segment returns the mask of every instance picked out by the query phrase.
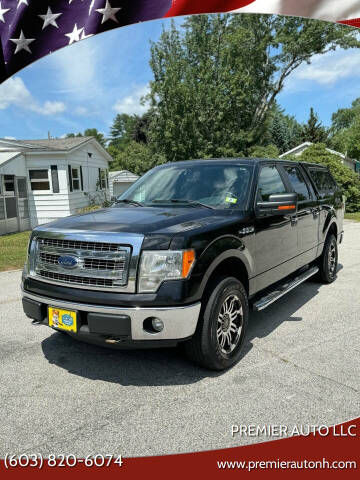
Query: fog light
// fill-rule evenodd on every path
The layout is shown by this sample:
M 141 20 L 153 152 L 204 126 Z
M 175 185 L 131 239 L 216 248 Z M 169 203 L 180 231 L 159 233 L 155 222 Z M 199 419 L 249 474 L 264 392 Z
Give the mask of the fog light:
M 157 332 L 161 332 L 164 328 L 164 324 L 162 320 L 158 318 L 153 318 L 152 321 L 152 328 Z

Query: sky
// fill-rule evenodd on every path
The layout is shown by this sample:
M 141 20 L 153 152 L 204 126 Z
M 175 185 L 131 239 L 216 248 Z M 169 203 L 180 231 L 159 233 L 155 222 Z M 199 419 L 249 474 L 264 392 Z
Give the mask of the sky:
M 152 74 L 149 64 L 150 54 L 150 40 L 155 41 L 159 38 L 163 25 L 167 27 L 171 20 L 157 20 L 116 29 L 76 43 L 39 60 L 0 85 L 0 138 L 31 139 L 48 137 L 48 131 L 52 137 L 61 137 L 70 132 L 82 132 L 87 128 L 96 128 L 107 136 L 116 113 L 141 114 L 147 109 L 140 102 L 140 98 L 147 93 Z M 330 125 L 332 113 L 339 108 L 349 107 L 355 98 L 360 97 L 360 50 L 338 50 L 322 56 L 315 56 L 311 64 L 301 66 L 288 78 L 284 89 L 278 97 L 278 101 L 287 114 L 295 116 L 299 122 L 305 122 L 309 115 L 310 107 L 314 107 L 324 125 Z M 181 17 L 176 23 L 181 24 Z

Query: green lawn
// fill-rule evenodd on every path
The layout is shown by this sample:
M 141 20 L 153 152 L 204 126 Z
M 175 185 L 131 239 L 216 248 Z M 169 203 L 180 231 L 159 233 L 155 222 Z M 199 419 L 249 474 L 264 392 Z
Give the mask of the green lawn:
M 346 213 L 345 215 L 345 219 L 351 220 L 358 221 L 360 222 L 360 212 L 355 212 L 357 213 Z
M 0 271 L 3 271 L 15 269 L 22 269 L 24 265 L 26 258 L 26 252 L 30 231 L 18 233 L 2 236 L 0 236 Z

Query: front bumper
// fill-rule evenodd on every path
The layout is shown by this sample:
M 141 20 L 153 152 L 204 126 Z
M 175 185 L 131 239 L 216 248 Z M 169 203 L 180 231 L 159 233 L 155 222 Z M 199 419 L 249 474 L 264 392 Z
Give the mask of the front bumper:
M 41 324 L 47 325 L 47 307 L 51 306 L 79 312 L 81 321 L 77 333 L 71 333 L 72 336 L 87 340 L 93 339 L 105 342 L 110 339 L 119 337 L 119 343 L 143 342 L 172 341 L 179 341 L 190 337 L 195 333 L 201 306 L 200 302 L 189 306 L 165 307 L 156 307 L 152 308 L 142 307 L 122 307 L 95 305 L 60 300 L 32 294 L 23 289 L 23 302 L 24 310 L 28 317 L 32 318 Z M 154 317 L 159 318 L 164 322 L 164 329 L 160 332 L 149 332 L 144 329 L 144 320 Z M 130 321 L 129 335 L 121 335 L 121 322 Z M 97 321 L 88 322 L 88 314 L 95 314 Z M 109 330 L 109 317 L 111 320 L 110 325 L 114 325 L 114 331 Z M 102 317 L 107 319 L 103 323 L 107 327 L 102 330 Z

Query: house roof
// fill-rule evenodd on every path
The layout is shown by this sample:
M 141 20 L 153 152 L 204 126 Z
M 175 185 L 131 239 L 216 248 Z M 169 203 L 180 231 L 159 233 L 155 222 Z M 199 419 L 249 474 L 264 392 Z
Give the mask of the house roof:
M 34 149 L 34 150 L 55 151 L 68 151 L 81 145 L 82 144 L 88 142 L 95 137 L 74 137 L 72 138 L 41 139 L 37 140 L 16 140 L 0 139 L 0 146 L 3 151 L 13 151 L 14 149 L 22 151 L 23 150 L 28 151 Z
M 295 154 L 300 151 L 305 150 L 314 144 L 311 142 L 305 142 L 301 144 L 286 152 L 279 156 L 279 158 L 283 158 L 287 156 L 288 155 Z M 325 149 L 330 153 L 338 156 L 344 159 L 347 157 L 344 154 L 328 148 Z
M 113 182 L 134 182 L 140 177 L 135 174 L 127 170 L 123 170 L 121 171 L 113 171 L 109 172 L 109 180 Z

